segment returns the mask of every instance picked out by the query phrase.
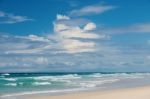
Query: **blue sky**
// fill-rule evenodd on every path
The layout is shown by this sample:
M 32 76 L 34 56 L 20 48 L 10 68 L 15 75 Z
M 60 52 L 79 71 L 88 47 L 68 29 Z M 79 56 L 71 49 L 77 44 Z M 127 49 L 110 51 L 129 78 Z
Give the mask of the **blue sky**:
M 49 72 L 84 71 L 118 71 L 116 72 L 125 71 L 150 71 L 150 15 L 149 11 L 150 7 L 150 0 L 137 0 L 139 1 L 131 0 L 124 0 L 126 1 L 115 0 L 49 0 L 0 0 L 0 72 Z

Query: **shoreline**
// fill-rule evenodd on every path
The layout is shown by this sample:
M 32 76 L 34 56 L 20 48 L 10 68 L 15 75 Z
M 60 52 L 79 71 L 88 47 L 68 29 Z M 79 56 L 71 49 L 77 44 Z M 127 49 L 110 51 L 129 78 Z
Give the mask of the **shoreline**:
M 137 87 L 131 88 L 125 88 L 117 89 L 102 91 L 85 92 L 72 93 L 68 94 L 59 95 L 51 96 L 42 96 L 27 98 L 30 99 L 150 99 L 150 85 L 148 86 Z

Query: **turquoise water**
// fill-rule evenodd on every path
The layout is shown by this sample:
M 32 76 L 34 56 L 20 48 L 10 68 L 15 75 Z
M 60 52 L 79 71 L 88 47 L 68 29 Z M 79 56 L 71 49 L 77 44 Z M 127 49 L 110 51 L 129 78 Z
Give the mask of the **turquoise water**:
M 124 82 L 129 80 L 133 81 L 134 80 L 143 79 L 150 78 L 150 73 L 12 73 L 8 74 L 0 74 L 0 97 L 2 98 L 15 96 L 28 95 L 34 94 L 55 93 L 67 92 L 78 91 L 87 90 L 100 89 L 104 89 L 109 87 L 113 85 L 118 85 L 119 82 Z

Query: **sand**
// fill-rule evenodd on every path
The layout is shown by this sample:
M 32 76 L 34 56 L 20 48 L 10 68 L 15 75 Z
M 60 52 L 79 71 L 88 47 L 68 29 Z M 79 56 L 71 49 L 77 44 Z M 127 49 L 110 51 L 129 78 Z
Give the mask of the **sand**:
M 103 91 L 89 92 L 83 92 L 71 94 L 60 95 L 56 96 L 50 96 L 42 97 L 44 96 L 38 97 L 34 97 L 34 98 L 32 97 L 31 99 L 150 99 L 150 86 L 147 86 L 143 87 L 132 88 L 120 89 L 107 91 Z

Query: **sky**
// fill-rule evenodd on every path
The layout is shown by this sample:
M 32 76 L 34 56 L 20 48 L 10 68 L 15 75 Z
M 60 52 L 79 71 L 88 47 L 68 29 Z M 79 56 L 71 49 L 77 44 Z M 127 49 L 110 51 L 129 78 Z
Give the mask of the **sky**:
M 150 70 L 150 4 L 150 0 L 123 0 L 125 1 L 117 0 L 0 0 L 0 72 L 149 72 Z

